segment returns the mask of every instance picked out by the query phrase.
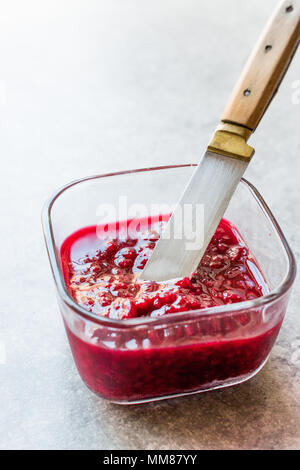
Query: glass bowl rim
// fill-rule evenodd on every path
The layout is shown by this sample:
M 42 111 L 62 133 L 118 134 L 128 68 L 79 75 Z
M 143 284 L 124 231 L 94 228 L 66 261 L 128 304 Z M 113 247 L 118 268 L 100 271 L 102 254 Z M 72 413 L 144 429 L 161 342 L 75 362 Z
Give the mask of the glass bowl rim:
M 249 181 L 244 178 L 241 179 L 241 183 L 247 186 L 252 195 L 260 207 L 266 217 L 271 223 L 277 234 L 280 240 L 288 259 L 288 271 L 286 276 L 279 286 L 264 296 L 255 299 L 237 303 L 178 313 L 157 318 L 145 317 L 141 317 L 133 319 L 122 320 L 100 317 L 86 310 L 77 304 L 68 293 L 65 283 L 56 251 L 51 216 L 51 210 L 56 200 L 67 190 L 76 185 L 87 181 L 96 179 L 151 171 L 168 170 L 191 167 L 197 167 L 196 163 L 169 165 L 135 169 L 89 176 L 74 180 L 57 190 L 48 200 L 45 204 L 42 211 L 42 222 L 45 241 L 49 259 L 55 283 L 61 299 L 76 314 L 105 327 L 113 327 L 119 329 L 130 328 L 134 326 L 144 326 L 148 324 L 152 326 L 170 323 L 176 323 L 184 321 L 192 320 L 198 317 L 209 315 L 213 317 L 220 315 L 224 316 L 235 313 L 244 312 L 247 310 L 260 308 L 277 300 L 286 294 L 291 287 L 296 277 L 296 261 L 292 251 L 280 227 L 268 206 L 259 192 Z

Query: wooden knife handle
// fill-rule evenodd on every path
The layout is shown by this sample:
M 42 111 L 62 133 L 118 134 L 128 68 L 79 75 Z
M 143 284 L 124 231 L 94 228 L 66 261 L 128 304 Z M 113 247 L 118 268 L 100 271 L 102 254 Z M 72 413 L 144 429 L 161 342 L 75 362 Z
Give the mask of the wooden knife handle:
M 266 26 L 243 71 L 236 85 L 228 102 L 222 117 L 223 122 L 239 124 L 253 131 L 254 131 L 267 108 L 278 89 L 282 79 L 293 57 L 300 39 L 300 0 L 285 0 L 280 2 L 276 10 Z

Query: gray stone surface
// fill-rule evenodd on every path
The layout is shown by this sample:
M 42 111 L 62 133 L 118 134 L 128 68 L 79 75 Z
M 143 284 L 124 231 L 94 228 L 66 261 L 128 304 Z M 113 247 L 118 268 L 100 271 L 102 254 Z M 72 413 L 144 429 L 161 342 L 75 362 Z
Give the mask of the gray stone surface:
M 233 449 L 295 449 L 300 447 L 300 319 L 299 315 L 300 289 L 297 280 L 281 333 L 268 363 L 261 373 L 249 382 L 234 388 L 147 405 L 124 407 L 110 404 L 98 398 L 86 389 L 75 369 L 56 304 L 55 291 L 42 238 L 40 215 L 42 204 L 51 192 L 72 179 L 109 170 L 142 167 L 149 165 L 197 161 L 215 127 L 232 87 L 251 48 L 276 1 L 203 0 L 116 0 L 12 1 L 1 4 L 0 33 L 0 64 L 1 232 L 1 258 L 2 270 L 1 293 L 0 344 L 6 348 L 6 364 L 0 365 L 0 447 L 20 449 L 132 449 Z M 296 105 L 294 84 L 300 80 L 300 53 L 298 53 L 275 100 L 252 141 L 258 152 L 246 175 L 262 192 L 300 260 L 299 225 L 300 142 L 299 137 L 300 104 Z

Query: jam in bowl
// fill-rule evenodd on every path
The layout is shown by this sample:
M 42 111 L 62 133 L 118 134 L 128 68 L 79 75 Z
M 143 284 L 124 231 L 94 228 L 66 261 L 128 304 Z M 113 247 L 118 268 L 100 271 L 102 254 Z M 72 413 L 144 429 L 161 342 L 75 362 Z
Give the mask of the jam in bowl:
M 100 396 L 117 403 L 135 403 L 200 392 L 240 383 L 255 375 L 264 365 L 280 330 L 295 274 L 295 262 L 284 236 L 262 198 L 250 184 L 243 180 L 237 190 L 196 271 L 190 277 L 161 282 L 139 280 L 139 275 L 152 252 L 170 214 L 156 214 L 136 220 L 136 232 L 126 237 L 123 230 L 132 220 L 115 221 L 116 231 L 111 234 L 98 223 L 97 210 L 102 201 L 118 205 L 117 191 L 128 198 L 129 203 L 141 202 L 151 210 L 151 202 L 173 204 L 192 174 L 193 165 L 185 165 L 93 177 L 72 183 L 56 194 L 45 208 L 43 216 L 45 238 L 58 293 L 59 303 L 74 359 L 82 379 L 90 389 Z M 105 232 L 105 237 L 99 236 L 99 232 Z

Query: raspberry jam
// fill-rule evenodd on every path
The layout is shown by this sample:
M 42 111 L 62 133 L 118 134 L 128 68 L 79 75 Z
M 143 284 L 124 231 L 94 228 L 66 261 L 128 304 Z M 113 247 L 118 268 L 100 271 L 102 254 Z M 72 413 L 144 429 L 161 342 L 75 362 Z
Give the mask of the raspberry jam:
M 77 232 L 67 239 L 62 248 L 62 257 L 63 269 L 68 290 L 76 302 L 87 310 L 100 316 L 116 319 L 125 319 L 145 316 L 158 317 L 169 314 L 234 303 L 257 298 L 262 295 L 262 287 L 256 278 L 257 273 L 252 270 L 254 263 L 245 244 L 238 235 L 237 231 L 229 222 L 222 220 L 198 268 L 192 277 L 159 283 L 148 281 L 138 281 L 136 274 L 141 272 L 153 250 L 166 220 L 154 220 L 149 228 L 146 219 L 141 221 L 134 233 L 134 237 L 118 238 L 119 232 L 123 231 L 124 226 L 116 229 L 116 238 L 98 239 L 96 227 L 89 227 Z
M 236 303 L 257 298 L 267 292 L 263 277 L 249 250 L 236 229 L 231 223 L 223 219 L 211 241 L 198 268 L 191 277 L 159 283 L 139 280 L 137 276 L 144 267 L 169 216 L 160 216 L 156 218 L 137 220 L 132 231 L 133 220 L 116 224 L 114 234 L 110 233 L 108 227 L 89 227 L 79 230 L 66 239 L 61 248 L 61 263 L 67 288 L 76 303 L 99 317 L 124 320 L 140 317 L 164 318 L 168 321 L 173 314 Z M 104 328 L 95 323 L 80 337 L 65 324 L 76 364 L 85 383 L 98 394 L 114 401 L 135 401 L 197 390 L 241 380 L 255 372 L 268 356 L 280 328 L 280 324 L 255 336 L 246 334 L 255 320 L 253 309 L 251 314 L 247 312 L 229 315 L 196 317 L 191 321 L 169 323 L 132 329 Z

